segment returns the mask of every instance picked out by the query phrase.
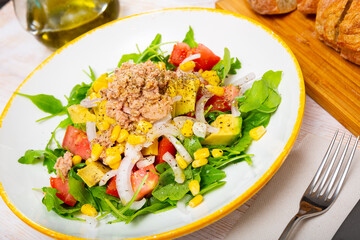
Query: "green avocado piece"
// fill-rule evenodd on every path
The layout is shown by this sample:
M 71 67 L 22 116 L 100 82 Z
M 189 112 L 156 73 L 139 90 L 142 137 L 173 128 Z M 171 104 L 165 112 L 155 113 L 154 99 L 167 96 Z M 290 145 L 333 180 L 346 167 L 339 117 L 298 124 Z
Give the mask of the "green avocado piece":
M 214 127 L 220 128 L 219 129 L 218 133 L 213 133 L 208 136 L 202 143 L 204 145 L 229 145 L 234 141 L 237 136 L 241 135 L 242 119 L 241 117 L 234 117 L 233 115 L 229 114 L 222 114 L 224 115 L 219 115 L 216 119 L 211 125 Z

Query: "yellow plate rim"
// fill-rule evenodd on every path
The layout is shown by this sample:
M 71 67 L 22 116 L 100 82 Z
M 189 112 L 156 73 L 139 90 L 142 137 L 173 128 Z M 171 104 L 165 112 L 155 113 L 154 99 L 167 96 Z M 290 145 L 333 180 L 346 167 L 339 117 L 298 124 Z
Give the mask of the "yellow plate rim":
M 294 144 L 300 129 L 304 113 L 305 103 L 305 87 L 303 77 L 300 66 L 295 56 L 291 50 L 283 40 L 271 30 L 267 27 L 256 21 L 240 14 L 219 9 L 213 9 L 197 7 L 184 7 L 182 8 L 171 8 L 152 11 L 141 13 L 118 19 L 91 30 L 68 43 L 59 49 L 51 55 L 29 74 L 29 75 L 19 86 L 16 91 L 17 92 L 21 87 L 34 73 L 42 68 L 55 56 L 71 45 L 98 29 L 106 27 L 115 23 L 116 22 L 146 14 L 150 14 L 158 12 L 175 11 L 181 10 L 184 11 L 204 11 L 220 13 L 224 15 L 231 15 L 246 20 L 263 29 L 279 42 L 286 50 L 290 55 L 295 65 L 300 81 L 299 85 L 300 91 L 300 95 L 298 113 L 296 121 L 293 130 L 289 139 L 281 153 L 263 176 L 244 193 L 227 205 L 213 213 L 197 221 L 182 227 L 166 232 L 158 234 L 134 239 L 166 239 L 179 237 L 200 229 L 218 220 L 233 211 L 244 203 L 249 199 L 267 183 L 282 165 Z M 63 234 L 47 228 L 33 221 L 25 216 L 12 204 L 0 181 L 0 195 L 6 204 L 15 215 L 28 225 L 36 230 L 53 238 L 71 240 L 86 239 Z M 0 117 L 0 128 L 13 99 L 15 96 L 15 92 L 6 105 Z

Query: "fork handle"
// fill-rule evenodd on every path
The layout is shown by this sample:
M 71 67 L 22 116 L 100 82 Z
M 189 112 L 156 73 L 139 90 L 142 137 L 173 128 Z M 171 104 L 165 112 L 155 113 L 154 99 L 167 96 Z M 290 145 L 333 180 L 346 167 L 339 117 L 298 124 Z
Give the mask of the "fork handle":
M 284 230 L 279 238 L 279 240 L 286 240 L 288 236 L 289 236 L 291 232 L 295 227 L 304 217 L 298 214 L 296 214 L 290 221 Z

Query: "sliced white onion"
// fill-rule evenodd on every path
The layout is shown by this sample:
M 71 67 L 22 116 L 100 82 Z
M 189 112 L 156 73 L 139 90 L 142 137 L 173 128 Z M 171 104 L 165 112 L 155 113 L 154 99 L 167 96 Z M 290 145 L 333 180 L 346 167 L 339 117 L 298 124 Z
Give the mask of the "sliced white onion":
M 134 195 L 134 192 L 132 188 L 131 181 L 131 172 L 133 168 L 137 161 L 139 161 L 142 157 L 140 150 L 128 143 L 126 143 L 125 150 L 125 157 L 123 158 L 117 171 L 116 180 L 116 187 L 120 198 L 123 205 L 126 205 L 131 199 Z M 134 201 L 130 208 L 136 210 L 141 208 L 145 204 L 146 200 L 145 197 L 139 201 Z
M 195 115 L 197 121 L 206 123 L 205 117 L 204 114 L 204 109 L 206 102 L 214 95 L 211 93 L 207 93 L 200 98 L 196 104 Z
M 96 139 L 96 127 L 95 122 L 89 121 L 87 121 L 86 124 L 86 132 L 89 143 L 91 143 L 91 142 L 95 137 Z M 91 144 L 90 145 L 91 147 Z
M 180 117 L 176 117 L 172 120 L 174 121 L 177 128 L 181 129 L 183 126 L 186 120 L 189 120 L 193 122 L 197 122 L 195 121 L 197 120 L 191 117 L 183 116 L 178 116 Z
M 95 107 L 98 105 L 96 103 L 101 101 L 101 99 L 100 98 L 96 98 L 91 100 L 90 99 L 89 97 L 84 99 L 80 102 L 80 106 L 88 108 Z
M 201 55 L 202 54 L 199 53 L 191 55 L 183 60 L 180 64 L 180 65 L 193 60 L 197 59 L 201 57 Z
M 144 158 L 136 163 L 136 165 L 139 169 L 142 168 L 146 167 L 154 163 L 155 161 L 155 156 L 148 156 Z
M 182 98 L 182 96 L 180 95 L 176 95 L 178 96 L 175 96 L 172 98 L 173 102 L 176 102 L 181 100 Z
M 194 160 L 192 158 L 185 148 L 178 139 L 171 135 L 165 135 L 165 136 L 173 145 L 175 147 L 177 151 L 184 160 L 189 164 Z
M 194 135 L 196 135 L 198 137 L 204 138 L 206 137 L 207 125 L 206 123 L 200 122 L 195 122 L 193 125 L 193 131 Z
M 163 160 L 169 164 L 172 169 L 174 173 L 175 179 L 176 182 L 181 184 L 182 183 L 185 181 L 185 175 L 180 167 L 179 167 L 177 162 L 175 158 L 168 152 L 166 152 L 163 156 Z
M 238 107 L 238 102 L 235 100 L 234 100 L 231 105 L 231 112 L 233 117 L 239 117 L 241 114 Z
M 254 72 L 252 72 L 238 79 L 231 79 L 227 81 L 225 80 L 224 84 L 227 85 L 228 85 L 232 84 L 236 86 L 240 86 L 252 81 L 256 78 L 256 76 Z
M 179 130 L 176 126 L 169 123 L 165 123 L 164 125 L 158 126 L 159 125 L 153 126 L 153 127 L 147 134 L 147 138 L 151 141 L 163 135 L 167 135 L 178 136 L 181 134 L 180 128 Z
M 110 170 L 112 171 L 108 171 L 101 179 L 99 183 L 99 186 L 101 186 L 105 185 L 108 181 L 110 179 L 116 175 L 117 174 L 117 170 Z
M 208 134 L 209 133 L 217 133 L 219 130 L 219 128 L 214 127 L 208 124 L 206 124 Z
M 164 124 L 169 122 L 172 118 L 171 113 L 168 113 L 165 117 L 153 123 L 153 127 L 156 126 L 154 127 L 158 127 Z

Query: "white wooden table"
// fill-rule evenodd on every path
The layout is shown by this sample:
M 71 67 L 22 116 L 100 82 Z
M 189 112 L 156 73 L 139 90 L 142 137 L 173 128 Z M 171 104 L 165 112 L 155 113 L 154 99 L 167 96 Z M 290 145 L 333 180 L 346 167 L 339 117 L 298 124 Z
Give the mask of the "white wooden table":
M 52 53 L 39 43 L 29 34 L 22 29 L 15 17 L 12 6 L 12 1 L 3 7 L 0 11 L 0 111 L 2 111 L 15 90 L 18 86 L 31 72 L 36 67 L 48 56 Z M 302 138 L 307 133 L 313 133 L 330 139 L 336 129 L 343 129 L 345 128 L 315 102 L 311 98 L 307 96 L 306 101 L 305 113 L 298 140 Z M 14 215 L 4 202 L 0 200 L 0 239 L 49 239 L 49 238 L 33 229 L 24 223 Z M 242 206 L 224 218 L 213 224 L 196 232 L 183 237 L 183 239 L 223 239 L 226 234 L 256 198 L 255 196 Z

